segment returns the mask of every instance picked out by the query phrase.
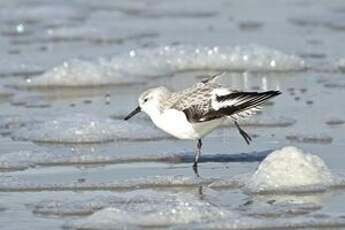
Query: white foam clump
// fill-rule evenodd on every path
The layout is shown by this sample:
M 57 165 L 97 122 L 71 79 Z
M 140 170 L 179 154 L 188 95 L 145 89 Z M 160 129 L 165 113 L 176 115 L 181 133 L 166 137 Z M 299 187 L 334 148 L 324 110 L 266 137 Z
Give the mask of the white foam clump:
M 317 191 L 324 190 L 334 183 L 334 178 L 324 162 L 321 158 L 315 155 L 304 153 L 302 150 L 292 146 L 289 146 L 275 151 L 268 155 L 245 185 L 245 189 L 255 193 L 276 192 L 298 192 Z
M 11 134 L 13 139 L 20 140 L 28 140 L 36 142 L 61 143 L 100 143 L 118 140 L 145 140 L 166 138 L 167 136 L 158 130 L 148 125 L 143 125 L 136 123 L 132 123 L 121 120 L 113 120 L 106 118 L 101 118 L 94 116 L 83 114 L 74 114 L 74 115 L 51 118 L 43 122 L 28 125 L 16 130 Z
M 220 46 L 213 47 L 189 45 L 180 45 L 176 46 L 165 46 L 154 48 L 147 48 L 134 50 L 108 58 L 102 58 L 92 61 L 88 61 L 75 59 L 64 63 L 46 72 L 42 75 L 30 79 L 24 86 L 31 87 L 93 86 L 97 85 L 120 84 L 126 84 L 146 81 L 148 77 L 152 77 L 168 75 L 181 71 L 194 70 L 205 70 L 209 69 L 218 70 L 237 70 L 270 71 L 291 71 L 302 70 L 307 67 L 302 59 L 293 55 L 289 55 L 279 51 L 255 45 L 241 46 Z
M 256 45 L 248 45 L 246 46 L 217 46 L 213 47 L 203 46 L 189 46 L 163 47 L 156 50 L 156 53 L 168 60 L 172 68 L 178 71 L 194 69 L 217 69 L 240 70 L 271 71 L 279 71 L 300 70 L 306 68 L 303 59 L 293 55 L 286 54 L 280 51 Z
M 108 62 L 103 59 L 100 59 L 96 62 L 88 61 L 86 60 L 74 59 L 57 66 L 50 70 L 37 77 L 30 79 L 26 82 L 28 86 L 44 87 L 55 86 L 84 86 L 101 85 L 114 84 L 112 83 L 121 84 L 127 84 L 140 82 L 140 79 L 135 79 L 132 75 L 127 75 L 121 71 L 116 71 L 110 66 Z
M 77 220 L 65 226 L 77 229 L 108 229 L 121 228 L 136 229 L 140 227 L 146 227 L 150 228 L 159 227 L 164 227 L 189 224 L 192 223 L 203 223 L 225 219 L 233 216 L 231 212 L 212 204 L 204 200 L 197 199 L 195 196 L 183 193 L 174 195 L 159 195 L 149 199 L 145 202 L 135 203 L 129 203 L 126 205 L 109 207 L 96 212 L 92 215 L 86 218 Z

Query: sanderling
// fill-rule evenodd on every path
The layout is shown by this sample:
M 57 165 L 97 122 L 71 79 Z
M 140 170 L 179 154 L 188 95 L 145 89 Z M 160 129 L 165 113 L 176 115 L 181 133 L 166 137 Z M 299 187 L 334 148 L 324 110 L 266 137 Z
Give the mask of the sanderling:
M 142 93 L 138 100 L 139 106 L 127 116 L 123 119 L 128 120 L 136 114 L 142 111 L 149 115 L 153 123 L 158 127 L 169 134 L 179 139 L 184 139 L 197 140 L 197 148 L 194 159 L 193 168 L 197 175 L 197 166 L 199 157 L 201 153 L 202 141 L 200 139 L 210 133 L 228 119 L 232 120 L 247 144 L 251 142 L 251 137 L 239 126 L 238 121 L 240 118 L 244 118 L 253 114 L 260 109 L 262 104 L 267 100 L 282 93 L 278 91 L 252 92 L 244 92 L 231 90 L 215 82 L 215 79 L 220 75 L 216 74 L 198 83 L 191 87 L 179 92 L 172 92 L 165 87 L 159 87 L 150 89 Z

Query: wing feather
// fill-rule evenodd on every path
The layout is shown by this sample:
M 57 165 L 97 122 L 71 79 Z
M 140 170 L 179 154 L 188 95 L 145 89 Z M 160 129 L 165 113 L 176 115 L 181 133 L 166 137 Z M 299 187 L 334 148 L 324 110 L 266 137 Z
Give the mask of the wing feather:
M 179 92 L 173 93 L 164 105 L 165 109 L 175 109 L 184 112 L 188 121 L 196 123 L 208 121 L 226 116 L 236 120 L 249 116 L 256 113 L 260 109 L 263 102 L 280 94 L 280 91 L 252 92 L 246 92 L 232 91 L 217 84 L 211 81 L 203 81 L 185 90 Z

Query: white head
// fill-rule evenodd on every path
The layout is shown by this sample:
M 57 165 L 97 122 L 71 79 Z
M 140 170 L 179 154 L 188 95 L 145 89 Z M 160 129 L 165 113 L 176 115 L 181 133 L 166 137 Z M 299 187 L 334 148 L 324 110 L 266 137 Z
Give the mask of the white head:
M 138 100 L 139 106 L 125 118 L 126 121 L 138 113 L 142 111 L 149 115 L 151 117 L 157 115 L 161 113 L 161 103 L 165 100 L 170 96 L 170 92 L 167 88 L 163 87 L 156 87 L 158 88 L 153 88 L 146 91 L 141 94 Z

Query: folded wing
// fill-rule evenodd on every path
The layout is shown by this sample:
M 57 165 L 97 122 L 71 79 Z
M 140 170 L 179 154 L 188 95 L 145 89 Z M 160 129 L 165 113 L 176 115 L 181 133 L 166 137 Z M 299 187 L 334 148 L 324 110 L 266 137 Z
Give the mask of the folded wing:
M 235 120 L 251 115 L 261 108 L 260 106 L 266 101 L 282 93 L 278 91 L 254 92 L 237 92 L 239 91 L 232 92 L 224 88 L 220 89 L 214 89 L 211 91 L 209 91 L 207 97 L 205 94 L 203 100 L 196 101 L 188 106 L 185 105 L 182 110 L 185 114 L 187 118 L 190 122 L 203 122 L 208 121 L 222 117 L 226 116 L 234 119 Z

